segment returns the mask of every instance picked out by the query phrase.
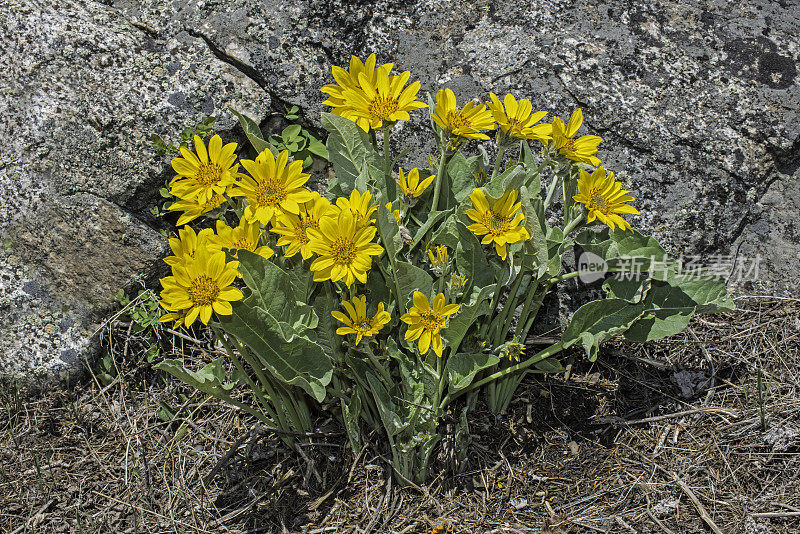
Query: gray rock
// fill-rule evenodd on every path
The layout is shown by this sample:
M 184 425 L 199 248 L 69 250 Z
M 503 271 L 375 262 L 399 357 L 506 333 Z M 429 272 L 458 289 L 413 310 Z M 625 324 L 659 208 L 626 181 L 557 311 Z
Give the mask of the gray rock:
M 78 368 L 86 356 L 93 353 L 99 326 L 112 309 L 115 292 L 139 281 L 153 281 L 167 247 L 149 210 L 157 204 L 158 189 L 169 176 L 165 159 L 156 156 L 150 146 L 150 133 L 158 133 L 175 140 L 183 128 L 210 113 L 219 114 L 222 130 L 230 130 L 235 123 L 224 109 L 228 104 L 258 117 L 266 114 L 270 100 L 252 79 L 216 58 L 205 43 L 183 31 L 159 40 L 146 25 L 133 23 L 115 9 L 95 2 L 60 2 L 57 10 L 50 2 L 10 1 L 0 15 L 0 37 L 4 44 L 4 64 L 0 78 L 0 126 L 2 145 L 0 157 L 0 374 L 58 376 Z
M 5 65 L 0 76 L 2 151 L 0 155 L 0 352 L 0 371 L 21 372 L 35 368 L 64 369 L 90 352 L 92 332 L 111 309 L 115 290 L 141 280 L 153 280 L 165 244 L 148 209 L 157 202 L 156 189 L 169 176 L 165 162 L 148 148 L 152 131 L 174 140 L 183 127 L 213 113 L 226 140 L 239 138 L 227 104 L 260 119 L 290 103 L 302 107 L 305 124 L 319 128 L 320 86 L 330 80 L 330 66 L 373 52 L 422 80 L 424 92 L 452 86 L 460 100 L 509 91 L 563 117 L 580 105 L 586 119 L 585 131 L 604 136 L 600 158 L 634 190 L 642 214 L 634 223 L 659 238 L 674 254 L 699 255 L 705 263 L 738 255 L 736 267 L 749 268 L 760 255 L 757 280 L 731 281 L 738 292 L 799 293 L 800 249 L 796 216 L 800 209 L 800 85 L 798 69 L 800 9 L 794 2 L 697 1 L 620 3 L 603 1 L 487 2 L 299 0 L 292 2 L 253 0 L 109 0 L 104 3 L 68 1 L 58 3 L 12 1 L 0 16 Z M 401 126 L 393 139 L 416 148 L 407 164 L 422 164 L 433 149 L 424 131 L 427 115 L 419 111 L 412 122 Z

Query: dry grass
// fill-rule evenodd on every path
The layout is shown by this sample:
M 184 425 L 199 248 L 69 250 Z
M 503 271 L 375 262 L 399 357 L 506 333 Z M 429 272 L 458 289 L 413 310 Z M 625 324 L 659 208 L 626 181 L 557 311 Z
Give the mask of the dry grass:
M 423 533 L 447 519 L 455 532 L 736 532 L 757 533 L 797 531 L 800 520 L 800 301 L 755 299 L 737 301 L 742 309 L 729 315 L 698 318 L 683 335 L 642 346 L 620 342 L 605 347 L 595 365 L 576 353 L 567 355 L 572 364 L 564 375 L 527 378 L 508 414 L 499 419 L 479 410 L 471 418 L 473 441 L 466 461 L 459 463 L 444 452 L 436 463 L 441 474 L 424 488 L 400 489 L 390 479 L 378 437 L 354 459 L 331 412 L 321 411 L 317 434 L 297 454 L 241 414 L 156 373 L 143 358 L 143 340 L 120 321 L 110 326 L 105 339 L 118 368 L 117 379 L 104 386 L 95 379 L 66 390 L 51 390 L 30 398 L 8 383 L 0 391 L 0 531 L 14 533 L 85 532 L 192 533 L 196 532 Z M 163 355 L 180 355 L 200 362 L 215 350 L 208 338 L 192 341 L 157 331 Z

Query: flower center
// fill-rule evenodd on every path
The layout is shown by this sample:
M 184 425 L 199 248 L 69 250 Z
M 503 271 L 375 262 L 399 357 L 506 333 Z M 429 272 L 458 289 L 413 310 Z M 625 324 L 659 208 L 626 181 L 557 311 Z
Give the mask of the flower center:
M 233 248 L 240 249 L 245 249 L 251 251 L 255 251 L 255 244 L 250 242 L 247 238 L 242 238 L 233 242 Z
M 451 125 L 451 129 L 454 130 L 458 128 L 463 128 L 470 127 L 470 121 L 465 116 L 460 113 L 451 112 L 448 112 L 447 123 Z
M 307 215 L 305 216 L 301 215 L 301 221 L 300 228 L 304 233 L 308 228 L 319 229 L 319 221 L 313 218 L 313 216 Z
M 191 299 L 195 306 L 204 306 L 211 305 L 216 299 L 220 291 L 219 287 L 213 279 L 206 275 L 201 275 L 192 280 L 191 284 L 187 290 Z
M 341 265 L 350 265 L 354 262 L 356 255 L 356 248 L 354 243 L 350 239 L 343 237 L 339 237 L 332 243 L 330 248 L 336 264 Z
M 216 185 L 219 181 L 221 177 L 222 171 L 221 167 L 215 163 L 201 163 L 196 175 L 196 180 L 203 186 L 209 186 Z
M 489 211 L 484 214 L 484 224 L 494 236 L 500 235 L 507 231 L 508 229 L 510 218 L 499 215 L 493 211 Z
M 565 138 L 564 143 L 564 144 L 561 148 L 561 150 L 568 152 L 574 152 L 576 151 L 575 144 L 575 140 L 572 138 Z
M 225 197 L 221 195 L 217 194 L 208 201 L 202 205 L 202 210 L 209 211 L 218 207 L 225 201 Z
M 364 318 L 355 324 L 355 329 L 362 333 L 362 334 L 366 334 L 372 327 L 371 323 L 368 319 Z
M 607 200 L 600 193 L 596 192 L 592 192 L 590 200 L 590 209 L 597 210 L 607 214 L 609 208 Z
M 307 228 L 319 229 L 319 221 L 315 219 L 310 215 L 300 215 L 300 224 L 295 226 L 295 236 L 298 242 L 302 245 L 309 243 L 309 239 L 306 232 Z
M 259 186 L 256 190 L 256 203 L 260 205 L 276 205 L 281 203 L 287 197 L 287 192 L 283 184 L 275 183 L 271 181 Z
M 436 332 L 444 326 L 444 317 L 443 317 L 430 310 L 421 313 L 421 319 L 424 329 L 432 332 Z
M 388 120 L 390 116 L 398 110 L 398 101 L 394 98 L 386 97 L 379 95 L 369 104 L 368 111 L 374 118 L 382 120 Z

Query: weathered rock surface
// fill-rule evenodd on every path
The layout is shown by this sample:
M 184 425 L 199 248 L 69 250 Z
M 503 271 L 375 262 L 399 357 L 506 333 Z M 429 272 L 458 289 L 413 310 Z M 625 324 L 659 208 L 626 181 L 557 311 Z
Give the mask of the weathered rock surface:
M 695 1 L 683 2 L 529 1 L 389 1 L 134 0 L 50 3 L 13 1 L 0 17 L 0 35 L 6 45 L 0 82 L 2 153 L 0 164 L 0 231 L 4 239 L 0 261 L 0 371 L 67 367 L 91 346 L 89 335 L 110 308 L 115 290 L 150 276 L 165 246 L 148 211 L 164 174 L 164 162 L 149 151 L 149 133 L 157 132 L 174 139 L 181 129 L 206 114 L 215 114 L 224 135 L 234 141 L 237 135 L 226 104 L 265 119 L 270 105 L 298 104 L 308 125 L 319 125 L 320 86 L 328 81 L 331 64 L 345 64 L 351 52 L 363 57 L 372 52 L 419 77 L 428 92 L 450 85 L 460 99 L 508 91 L 530 98 L 536 107 L 564 116 L 582 106 L 588 131 L 604 136 L 600 158 L 634 189 L 642 215 L 635 223 L 665 242 L 675 254 L 739 256 L 740 265 L 761 256 L 758 281 L 739 284 L 740 291 L 800 293 L 800 230 L 796 221 L 800 206 L 800 71 L 800 8 L 795 2 Z M 421 149 L 415 163 L 424 160 L 425 137 L 418 134 L 427 117 L 421 112 L 393 138 Z
M 183 127 L 230 104 L 263 116 L 270 102 L 255 82 L 230 65 L 215 59 L 205 42 L 183 31 L 159 41 L 145 27 L 138 27 L 110 6 L 92 2 L 40 2 L 6 1 L 0 19 L 0 37 L 4 44 L 0 94 L 2 144 L 0 164 L 0 373 L 9 374 L 44 372 L 49 377 L 77 367 L 84 356 L 91 353 L 99 325 L 112 308 L 115 291 L 152 277 L 166 248 L 149 209 L 156 203 L 153 193 L 166 178 L 164 161 L 153 154 L 148 137 L 155 131 L 175 140 Z M 234 121 L 225 115 L 220 126 L 231 128 Z

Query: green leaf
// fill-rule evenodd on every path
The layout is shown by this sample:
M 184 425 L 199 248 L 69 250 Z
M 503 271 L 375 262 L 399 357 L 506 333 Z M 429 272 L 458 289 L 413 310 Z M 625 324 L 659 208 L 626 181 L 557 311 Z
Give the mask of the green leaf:
M 599 232 L 589 229 L 582 230 L 575 238 L 575 243 L 585 251 L 592 252 L 606 261 L 609 268 L 614 269 L 619 269 L 636 274 L 649 270 L 652 266 L 656 268 L 668 260 L 667 254 L 656 239 L 633 231 L 623 231 L 618 229 L 611 232 L 606 228 Z
M 298 137 L 302 129 L 301 125 L 293 124 L 286 127 L 282 132 L 282 137 L 285 142 L 292 141 L 297 137 Z
M 457 249 L 459 242 L 459 232 L 457 215 L 453 214 L 448 217 L 431 236 L 430 244 L 435 245 L 444 245 L 453 250 Z
M 461 202 L 475 189 L 475 176 L 479 163 L 478 156 L 467 158 L 458 150 L 450 159 L 447 165 L 447 173 L 451 179 L 450 184 L 452 193 L 456 201 Z
M 246 250 L 238 250 L 237 257 L 240 263 L 238 269 L 246 286 L 252 292 L 244 301 L 254 307 L 259 307 L 276 317 L 286 317 L 287 311 L 290 315 L 295 306 L 296 299 L 290 276 L 278 266 L 265 258 L 261 256 Z M 305 293 L 300 298 L 305 300 Z
M 313 287 L 313 272 L 308 269 L 299 254 L 291 258 L 287 258 L 284 264 L 286 268 L 285 272 L 290 284 L 292 291 L 292 295 L 295 301 L 307 302 Z
M 359 423 L 361 412 L 361 404 L 360 390 L 356 389 L 347 402 L 343 397 L 340 401 L 343 422 L 345 427 L 349 443 L 354 454 L 358 454 L 361 449 L 361 435 Z
M 485 188 L 488 195 L 496 199 L 503 195 L 508 189 L 516 189 L 520 187 L 525 176 L 526 175 L 521 165 L 515 165 L 496 177 L 495 179 L 486 184 Z
M 409 424 L 404 422 L 396 413 L 396 405 L 391 401 L 391 396 L 382 383 L 373 373 L 369 372 L 366 376 L 382 421 L 387 434 L 392 437 L 400 433 Z
M 290 323 L 280 321 L 261 307 L 254 307 L 244 301 L 234 304 L 232 316 L 221 318 L 220 325 L 228 333 L 234 336 L 248 348 L 274 377 L 288 385 L 300 387 L 319 402 L 324 400 L 326 393 L 325 388 L 331 381 L 333 369 L 331 358 L 320 345 L 298 332 Z M 279 316 L 285 317 L 285 312 Z
M 156 369 L 164 371 L 205 393 L 220 398 L 228 398 L 230 392 L 236 384 L 233 382 L 225 382 L 225 359 L 220 357 L 206 365 L 198 371 L 193 371 L 184 367 L 184 359 L 166 359 L 153 366 Z
M 419 244 L 423 242 L 426 235 L 430 230 L 440 219 L 449 214 L 452 213 L 452 210 L 445 210 L 441 211 L 432 211 L 423 225 L 418 229 L 413 242 L 410 246 L 410 250 L 412 250 Z
M 396 263 L 397 271 L 395 275 L 398 285 L 398 289 L 400 293 L 400 298 L 406 298 L 404 305 L 411 301 L 414 290 L 420 291 L 431 299 L 431 293 L 433 281 L 431 277 L 426 271 L 407 262 L 402 261 Z
M 389 210 L 385 206 L 381 200 L 377 210 L 377 230 L 382 244 L 388 257 L 394 261 L 403 245 L 399 232 L 398 224 Z
M 317 331 L 318 335 L 317 342 L 325 351 L 333 357 L 335 361 L 341 362 L 343 358 L 341 347 L 342 337 L 336 334 L 336 330 L 341 324 L 332 317 L 331 312 L 338 309 L 338 300 L 334 297 L 333 292 L 327 283 L 325 287 L 314 300 L 314 307 L 319 320 Z
M 621 276 L 610 276 L 603 284 L 603 288 L 606 292 L 609 298 L 615 298 L 625 300 L 632 303 L 639 303 L 650 288 L 651 280 L 649 277 L 634 277 L 625 275 Z
M 541 197 L 541 178 L 539 172 L 536 171 L 539 167 L 527 140 L 521 140 L 521 146 L 522 160 L 525 167 L 526 175 L 524 181 L 527 185 L 531 193 L 535 197 Z
M 546 373 L 557 373 L 564 372 L 564 368 L 559 361 L 553 358 L 548 358 L 533 364 L 536 369 L 541 372 Z
M 317 156 L 327 160 L 328 158 L 328 152 L 325 144 L 317 140 L 313 140 L 308 146 L 308 151 Z
M 733 311 L 736 305 L 730 296 L 724 279 L 717 277 L 708 277 L 680 275 L 670 272 L 664 281 L 673 287 L 678 288 L 688 296 L 697 306 L 696 313 L 713 313 Z
M 265 140 L 258 124 L 252 119 L 240 113 L 235 110 L 231 109 L 232 113 L 237 117 L 249 141 L 258 154 L 268 149 L 272 151 L 276 157 L 278 154 L 277 150 L 269 143 Z
M 248 347 L 275 377 L 287 384 L 299 386 L 320 401 L 325 397 L 324 387 L 330 381 L 332 370 L 331 359 L 316 341 L 316 335 L 313 330 L 318 326 L 319 319 L 313 308 L 295 298 L 298 293 L 304 302 L 307 298 L 307 289 L 302 288 L 303 281 L 298 277 L 294 278 L 272 262 L 249 251 L 240 250 L 238 254 L 239 270 L 250 294 L 242 301 L 234 304 L 232 317 L 222 317 L 220 323 L 223 329 Z
M 458 242 L 456 248 L 456 266 L 460 274 L 468 278 L 465 291 L 469 291 L 474 287 L 484 287 L 494 284 L 494 278 L 490 266 L 485 254 L 484 249 L 479 240 L 463 223 L 457 220 L 456 227 L 458 234 Z
M 489 312 L 487 301 L 493 294 L 494 285 L 478 289 L 476 288 L 470 296 L 466 304 L 463 304 L 456 315 L 451 318 L 446 328 L 442 330 L 442 336 L 447 342 L 449 347 L 453 347 L 457 350 L 469 330 L 476 322 L 479 317 Z
M 446 365 L 446 371 L 448 378 L 448 388 L 450 393 L 454 393 L 469 386 L 472 382 L 478 372 L 499 363 L 499 359 L 495 354 L 479 353 L 458 353 L 448 359 Z
M 394 299 L 392 291 L 392 286 L 393 282 L 384 278 L 383 273 L 375 269 L 369 275 L 366 283 L 364 287 L 364 293 L 367 297 L 367 301 L 372 306 L 377 306 L 377 303 L 383 302 L 387 310 L 391 312 L 392 303 Z M 396 322 L 397 318 L 394 313 L 388 325 L 389 329 Z
M 625 337 L 633 341 L 641 342 L 660 339 L 680 332 L 685 329 L 696 309 L 696 303 L 683 291 L 663 282 L 653 281 L 651 286 L 641 304 L 644 312 L 643 317 L 634 323 L 625 333 Z
M 546 264 L 550 258 L 546 236 L 546 224 L 544 221 L 544 214 L 542 205 L 540 200 L 531 196 L 529 189 L 524 186 L 520 188 L 520 194 L 519 198 L 525 218 L 523 223 L 531 237 L 524 243 L 524 253 L 523 264 L 527 266 L 535 269 Z
M 355 187 L 356 180 L 366 164 L 370 174 L 374 179 L 383 175 L 383 163 L 367 134 L 352 121 L 343 117 L 327 113 L 322 113 L 322 125 L 329 133 L 327 143 L 328 159 L 333 166 L 336 179 L 329 186 L 329 191 L 338 196 L 349 194 Z M 385 197 L 387 192 L 383 191 Z
M 641 316 L 644 311 L 642 305 L 635 305 L 620 299 L 603 299 L 590 302 L 582 306 L 576 311 L 562 336 L 562 343 L 566 348 L 580 341 L 591 361 L 596 360 L 599 344 L 615 335 L 624 332 L 635 321 Z

